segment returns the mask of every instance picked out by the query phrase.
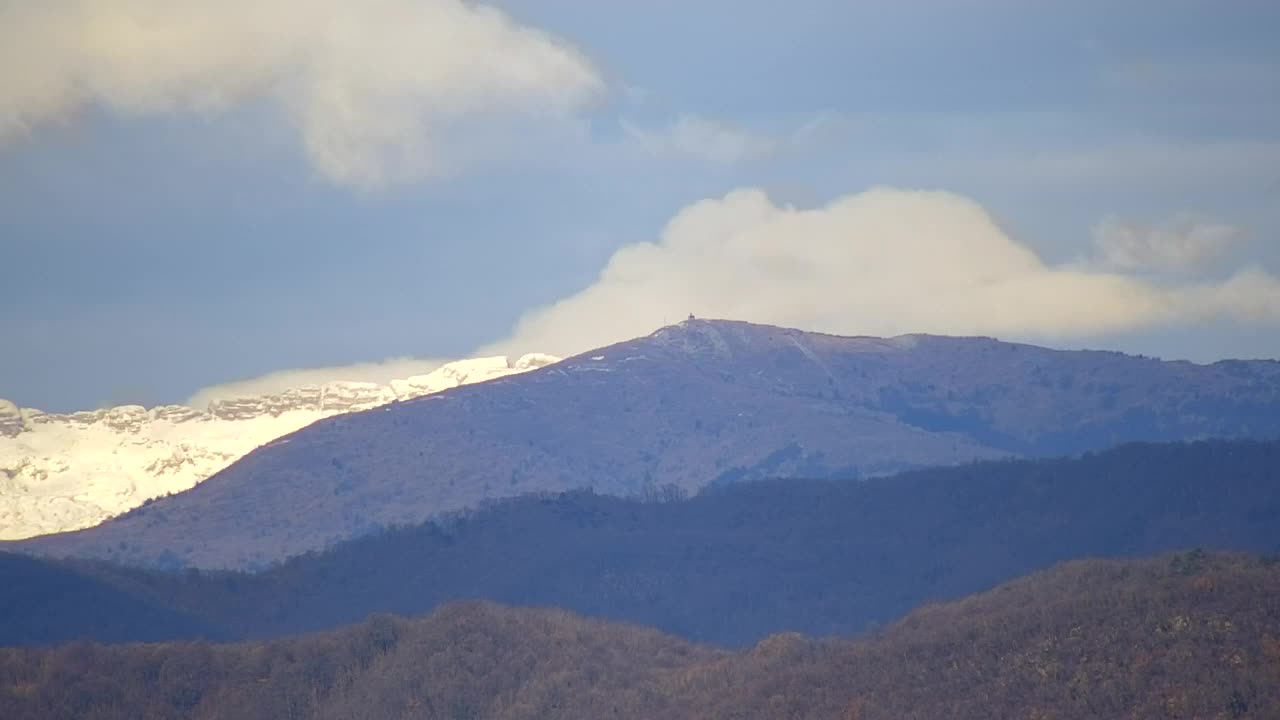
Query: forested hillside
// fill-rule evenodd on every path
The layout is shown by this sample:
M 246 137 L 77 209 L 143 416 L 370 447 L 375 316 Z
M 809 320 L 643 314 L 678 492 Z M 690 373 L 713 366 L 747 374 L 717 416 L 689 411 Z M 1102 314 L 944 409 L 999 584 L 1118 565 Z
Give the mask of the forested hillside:
M 0 645 L 54 644 L 90 637 L 102 642 L 148 641 L 198 637 L 219 638 L 228 636 L 224 630 L 166 606 L 167 599 L 151 593 L 145 597 L 64 565 L 18 555 L 0 553 Z
M 195 637 L 206 627 L 212 637 L 257 638 L 350 625 L 377 611 L 416 615 L 452 600 L 478 598 L 519 605 L 563 607 L 584 614 L 644 624 L 698 641 L 741 647 L 780 630 L 820 635 L 861 633 L 893 621 L 920 604 L 986 590 L 998 583 L 1074 558 L 1139 556 L 1195 547 L 1268 553 L 1280 551 L 1280 443 L 1218 442 L 1130 446 L 1077 459 L 991 462 L 864 481 L 783 481 L 731 484 L 683 501 L 675 491 L 645 500 L 626 500 L 583 491 L 503 501 L 445 522 L 400 529 L 338 546 L 330 552 L 297 558 L 263 573 L 153 572 L 107 565 L 59 565 L 112 590 L 190 620 L 169 637 Z M 0 581 L 0 644 L 61 642 L 71 627 L 110 640 L 77 623 L 77 608 L 90 596 L 55 584 L 41 590 L 41 575 L 23 574 L 23 565 Z M 145 628 L 145 612 L 130 625 Z
M 633 718 L 840 718 L 862 720 L 989 720 L 993 718 L 1276 718 L 1280 712 L 1280 604 L 1280 565 L 1272 560 L 1191 552 L 1141 561 L 1077 561 L 962 601 L 923 608 L 871 638 L 812 640 L 796 634 L 775 635 L 736 655 L 697 645 L 646 629 L 588 620 L 557 610 L 511 609 L 484 603 L 454 604 L 416 621 L 380 616 L 344 630 L 265 642 L 224 645 L 202 643 L 108 646 L 79 643 L 50 650 L 0 649 L 0 716 L 8 720 L 220 718 L 408 719 L 483 718 L 498 720 Z

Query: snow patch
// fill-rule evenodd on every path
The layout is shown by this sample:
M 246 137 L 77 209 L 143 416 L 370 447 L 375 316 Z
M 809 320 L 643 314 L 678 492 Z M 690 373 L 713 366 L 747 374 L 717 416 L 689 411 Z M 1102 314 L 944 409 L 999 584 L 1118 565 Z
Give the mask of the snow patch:
M 215 400 L 204 411 L 174 404 L 148 409 L 135 405 L 63 414 L 47 413 L 0 399 L 0 541 L 91 527 L 140 505 L 148 499 L 187 490 L 256 448 L 277 440 L 322 418 L 433 394 L 455 387 L 531 371 L 559 361 L 555 356 L 533 353 L 512 361 L 504 355 L 451 362 L 432 372 L 381 385 L 375 383 L 335 382 L 289 389 L 279 393 Z

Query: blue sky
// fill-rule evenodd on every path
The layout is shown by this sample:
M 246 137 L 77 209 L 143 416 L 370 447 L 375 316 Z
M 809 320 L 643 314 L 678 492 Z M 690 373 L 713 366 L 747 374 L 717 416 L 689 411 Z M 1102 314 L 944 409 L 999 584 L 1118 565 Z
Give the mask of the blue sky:
M 0 310 L 0 397 L 50 410 L 183 401 L 199 389 L 292 368 L 333 367 L 334 379 L 379 379 L 479 352 L 574 352 L 646 332 L 691 312 L 850 334 L 922 331 L 987 334 L 1066 347 L 1105 347 L 1178 358 L 1280 357 L 1280 52 L 1270 36 L 1280 22 L 1280 6 L 1270 2 L 727 2 L 584 3 L 579 0 L 511 0 L 484 5 L 434 1 L 162 3 L 158 0 L 49 4 L 18 1 L 0 7 L 0 257 L 6 283 Z

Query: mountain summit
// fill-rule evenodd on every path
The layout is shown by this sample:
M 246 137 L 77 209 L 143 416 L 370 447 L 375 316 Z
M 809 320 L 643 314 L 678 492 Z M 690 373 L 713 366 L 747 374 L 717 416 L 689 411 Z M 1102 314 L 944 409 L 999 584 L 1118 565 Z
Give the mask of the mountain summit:
M 1070 454 L 1127 441 L 1280 436 L 1280 362 L 1229 361 L 1207 366 L 1092 351 L 1060 351 L 993 340 L 912 335 L 889 339 L 835 336 L 731 321 L 690 320 L 637 339 L 595 350 L 534 371 L 327 419 L 263 446 L 196 487 L 84 532 L 38 538 L 17 547 L 42 553 L 113 557 L 141 563 L 172 562 L 208 567 L 245 567 L 265 563 L 394 524 L 406 524 L 476 505 L 486 499 L 588 486 L 609 494 L 689 493 L 711 484 L 765 477 L 853 477 L 1012 455 Z

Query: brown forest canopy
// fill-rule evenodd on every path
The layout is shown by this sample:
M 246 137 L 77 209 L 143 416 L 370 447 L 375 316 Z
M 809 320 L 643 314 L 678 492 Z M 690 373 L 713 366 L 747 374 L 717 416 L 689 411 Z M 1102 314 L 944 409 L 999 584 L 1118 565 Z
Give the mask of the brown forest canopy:
M 926 607 L 864 640 L 813 640 L 794 634 L 775 635 L 738 654 L 696 645 L 655 631 L 578 617 L 563 611 L 512 609 L 485 603 L 452 604 L 416 621 L 381 615 L 345 629 L 278 640 L 225 645 L 196 643 L 108 646 L 77 643 L 53 649 L 0 649 L 0 716 L 8 720 L 214 718 L 388 718 L 743 718 L 842 718 L 859 720 L 1033 718 L 1275 718 L 1280 711 L 1280 565 L 1268 557 L 1207 555 L 1197 551 L 1139 561 L 1076 561 L 958 602 Z

